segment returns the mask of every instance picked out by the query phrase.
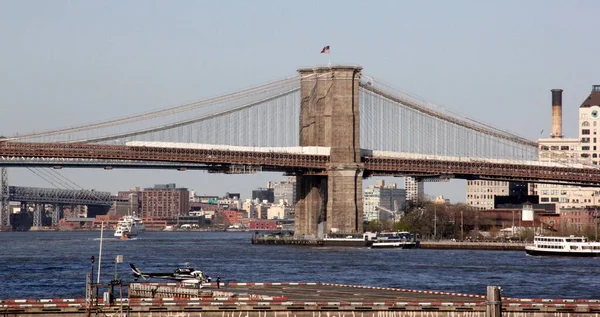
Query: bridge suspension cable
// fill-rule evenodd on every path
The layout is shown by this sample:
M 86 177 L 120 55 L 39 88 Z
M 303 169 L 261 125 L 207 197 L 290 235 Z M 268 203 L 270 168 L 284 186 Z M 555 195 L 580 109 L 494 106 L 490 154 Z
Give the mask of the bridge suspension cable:
M 140 122 L 155 119 L 159 119 L 205 108 L 214 108 L 237 100 L 253 98 L 261 98 L 265 96 L 269 96 L 274 91 L 289 89 L 291 87 L 299 87 L 299 76 L 295 76 L 271 82 L 266 84 L 208 99 L 165 109 L 140 114 L 112 120 L 72 127 L 52 130 L 36 133 L 17 135 L 5 138 L 0 138 L 0 141 L 22 141 L 26 140 L 39 141 L 45 138 L 54 137 L 58 140 L 51 140 L 58 142 L 78 141 L 80 139 L 88 139 L 101 138 L 96 136 L 90 138 L 90 131 L 131 124 L 131 128 L 135 128 Z M 70 135 L 78 132 L 87 133 L 87 137 L 71 137 Z M 113 130 L 111 134 L 117 135 Z M 69 138 L 64 137 L 69 134 Z
M 361 129 L 361 147 L 375 150 L 444 156 L 523 160 L 538 160 L 537 143 L 470 118 L 463 117 L 455 113 L 415 96 L 374 81 L 371 77 L 365 76 L 360 83 Z
M 377 85 L 381 85 L 397 93 L 395 94 L 388 92 L 383 89 L 377 88 L 373 82 L 366 83 L 361 81 L 360 86 L 364 89 L 381 96 L 427 114 L 433 117 L 437 117 L 441 119 L 470 129 L 514 142 L 537 147 L 537 142 L 525 138 L 511 132 L 506 131 L 483 122 L 460 114 L 456 112 L 425 100 L 413 94 L 399 90 L 377 80 Z M 427 108 L 425 104 L 440 110 L 437 111 Z M 445 115 L 443 112 L 447 112 L 455 116 Z
M 291 89 L 263 99 L 222 111 L 216 113 L 206 114 L 199 117 L 179 121 L 161 126 L 142 129 L 124 133 L 93 138 L 83 139 L 70 142 L 80 142 L 93 143 L 102 142 L 127 138 L 135 138 L 136 136 L 147 135 L 153 133 L 165 131 L 195 124 L 203 122 L 220 117 L 232 114 L 239 111 L 264 104 L 278 99 L 279 98 L 286 97 L 299 91 L 299 88 L 293 88 Z M 170 140 L 174 142 L 183 140 Z
M 48 175 L 43 169 L 35 168 L 26 168 L 35 175 L 47 182 L 56 188 L 57 188 L 61 189 L 65 187 L 65 184 L 60 180 L 55 179 L 52 175 Z

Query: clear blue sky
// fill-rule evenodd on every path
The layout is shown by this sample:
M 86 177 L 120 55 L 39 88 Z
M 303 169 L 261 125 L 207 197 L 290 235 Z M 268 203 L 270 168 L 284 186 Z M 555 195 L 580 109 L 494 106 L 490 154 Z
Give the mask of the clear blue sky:
M 592 84 L 600 84 L 599 1 L 239 1 L 3 1 L 0 6 L 0 136 L 82 124 L 165 107 L 237 90 L 295 74 L 296 68 L 328 63 L 319 50 L 329 44 L 334 64 L 360 64 L 369 75 L 451 109 L 532 139 L 548 136 L 550 123 L 550 88 L 564 88 L 564 131 L 566 136 L 576 137 L 577 107 L 588 94 Z M 114 191 L 135 185 L 150 186 L 155 183 L 175 182 L 205 194 L 221 194 L 228 190 L 248 194 L 252 188 L 282 177 L 278 174 L 235 176 L 189 172 L 79 169 L 60 171 L 83 187 Z M 465 200 L 464 182 L 456 181 L 447 184 L 428 184 L 425 189 L 429 195 L 443 194 L 455 201 Z M 25 169 L 10 169 L 11 184 L 33 186 L 51 186 Z

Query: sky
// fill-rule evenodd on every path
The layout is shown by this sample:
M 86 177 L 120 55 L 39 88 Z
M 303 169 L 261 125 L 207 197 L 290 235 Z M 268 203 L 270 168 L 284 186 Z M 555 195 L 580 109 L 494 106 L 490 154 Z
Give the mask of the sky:
M 172 106 L 236 91 L 293 75 L 298 68 L 327 65 L 327 57 L 319 52 L 323 46 L 330 45 L 332 64 L 362 65 L 363 73 L 449 109 L 533 140 L 550 135 L 551 88 L 563 88 L 563 131 L 566 137 L 577 137 L 577 108 L 589 93 L 593 84 L 600 84 L 600 44 L 598 40 L 600 1 L 349 1 L 146 1 L 46 1 L 0 0 L 0 134 L 9 136 L 100 121 Z M 116 192 L 133 186 L 150 187 L 156 183 L 173 183 L 196 190 L 198 194 L 219 195 L 228 192 L 240 192 L 247 198 L 252 189 L 284 178 L 279 172 L 248 175 L 224 175 L 193 171 L 64 169 L 59 172 L 84 188 Z M 465 201 L 465 180 L 443 183 L 426 183 L 426 193 L 431 196 L 443 195 L 453 202 Z M 12 168 L 8 170 L 11 185 L 53 187 L 29 170 Z M 364 184 L 372 184 L 375 179 L 367 179 Z

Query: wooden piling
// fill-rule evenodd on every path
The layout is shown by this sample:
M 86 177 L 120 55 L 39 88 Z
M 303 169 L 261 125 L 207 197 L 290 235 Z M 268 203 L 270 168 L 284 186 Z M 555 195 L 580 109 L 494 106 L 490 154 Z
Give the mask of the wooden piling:
M 487 286 L 486 317 L 501 317 L 502 313 L 501 300 L 501 290 L 500 286 Z

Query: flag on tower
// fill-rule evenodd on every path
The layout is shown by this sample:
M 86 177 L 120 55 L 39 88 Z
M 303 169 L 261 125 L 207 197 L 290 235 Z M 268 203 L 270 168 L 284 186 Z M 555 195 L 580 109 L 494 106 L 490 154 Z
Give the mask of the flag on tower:
M 330 52 L 330 47 L 329 45 L 324 47 L 323 48 L 321 52 L 322 53 L 324 53 L 329 54 Z

